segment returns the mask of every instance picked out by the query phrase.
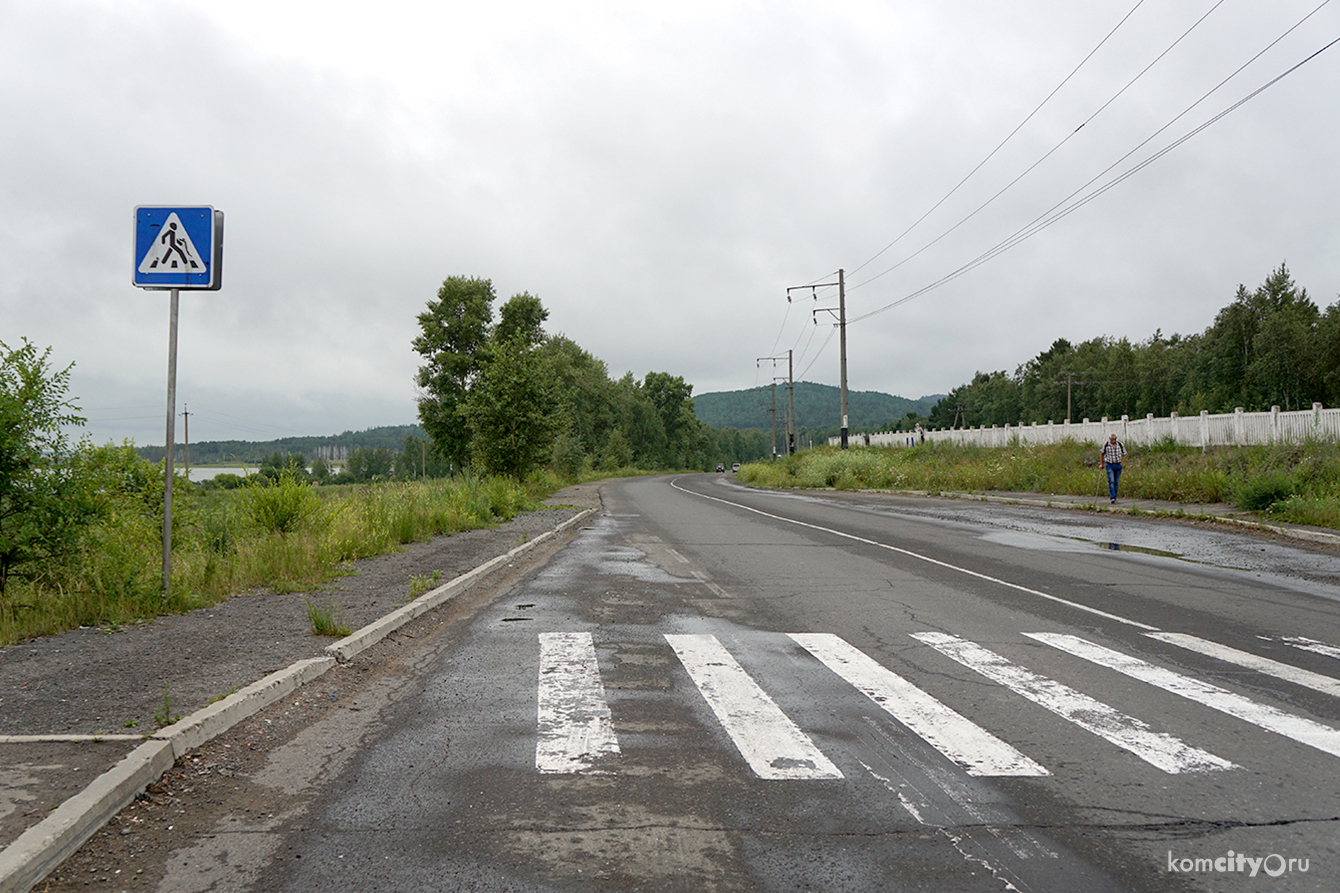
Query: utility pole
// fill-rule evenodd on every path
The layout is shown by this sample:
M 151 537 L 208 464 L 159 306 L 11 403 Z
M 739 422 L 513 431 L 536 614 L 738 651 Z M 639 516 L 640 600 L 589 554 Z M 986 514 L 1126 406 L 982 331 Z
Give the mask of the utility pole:
M 1072 404 L 1071 399 L 1073 379 L 1073 372 L 1066 372 L 1067 380 L 1067 404 L 1066 421 L 1068 424 L 1072 416 Z
M 791 287 L 787 289 L 787 301 L 791 302 L 791 291 L 809 288 L 814 298 L 816 288 L 837 286 L 839 296 L 839 306 L 835 308 L 816 308 L 813 312 L 814 316 L 823 311 L 833 315 L 835 309 L 840 338 L 840 448 L 844 450 L 848 449 L 849 427 L 847 374 L 847 350 L 845 304 L 845 278 L 843 269 L 838 269 L 838 281 L 804 286 Z
M 787 359 L 788 363 L 788 406 L 786 428 L 787 455 L 795 453 L 794 398 L 793 351 L 788 349 Z M 772 452 L 774 459 L 777 455 L 776 442 L 776 408 L 775 389 L 778 376 L 773 375 L 773 392 L 771 414 L 772 412 L 773 445 Z M 779 355 L 756 358 L 756 368 L 764 361 L 772 362 L 775 370 L 776 363 L 782 359 Z
M 840 393 L 841 415 L 840 448 L 845 451 L 848 447 L 849 423 L 848 416 L 847 359 L 847 335 L 846 331 L 844 271 L 840 268 L 838 272 L 839 305 L 840 357 Z
M 1069 423 L 1072 418 L 1072 403 L 1071 399 L 1072 393 L 1072 385 L 1076 383 L 1083 385 L 1089 383 L 1084 381 L 1076 382 L 1074 380 L 1075 373 L 1071 371 L 1060 373 L 1066 376 L 1067 399 L 1066 422 Z M 1054 382 L 1058 384 L 1063 383 L 1059 381 Z
M 788 455 L 794 454 L 796 450 L 796 436 L 794 416 L 794 385 L 793 362 L 793 351 L 788 349 Z
M 775 377 L 770 386 L 770 407 L 772 442 L 772 447 L 771 454 L 773 459 L 777 458 L 776 439 L 776 384 Z

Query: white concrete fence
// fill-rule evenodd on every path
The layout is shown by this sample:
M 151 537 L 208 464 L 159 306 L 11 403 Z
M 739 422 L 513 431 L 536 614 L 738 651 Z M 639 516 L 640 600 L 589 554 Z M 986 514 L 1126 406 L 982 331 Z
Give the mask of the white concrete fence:
M 1127 416 L 1112 420 L 1055 423 L 951 429 L 927 429 L 924 442 L 992 446 L 1059 443 L 1069 439 L 1079 442 L 1104 443 L 1112 432 L 1127 446 L 1152 444 L 1168 438 L 1181 445 L 1204 447 L 1224 445 L 1252 445 L 1282 442 L 1300 442 L 1310 439 L 1332 441 L 1340 440 L 1340 408 L 1326 409 L 1315 402 L 1311 410 L 1283 412 L 1276 405 L 1268 412 L 1244 412 L 1241 407 L 1228 414 L 1201 413 L 1197 416 L 1180 416 L 1174 412 L 1170 417 L 1155 418 L 1152 413 L 1141 419 L 1131 419 Z M 849 435 L 849 446 L 912 446 L 918 442 L 916 432 L 892 432 L 888 433 Z M 828 438 L 829 445 L 839 445 L 839 437 Z

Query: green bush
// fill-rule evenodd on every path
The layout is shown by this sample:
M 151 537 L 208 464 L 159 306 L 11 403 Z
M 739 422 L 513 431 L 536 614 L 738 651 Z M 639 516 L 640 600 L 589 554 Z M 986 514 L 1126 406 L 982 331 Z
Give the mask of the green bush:
M 1242 479 L 1233 489 L 1233 503 L 1240 508 L 1249 511 L 1266 511 L 1274 505 L 1295 495 L 1295 483 L 1293 474 L 1285 469 L 1277 468 Z
M 253 522 L 262 530 L 282 534 L 293 533 L 316 518 L 320 510 L 321 504 L 312 487 L 305 479 L 301 479 L 290 469 L 284 469 L 268 485 L 265 478 L 256 478 L 243 492 L 245 509 Z

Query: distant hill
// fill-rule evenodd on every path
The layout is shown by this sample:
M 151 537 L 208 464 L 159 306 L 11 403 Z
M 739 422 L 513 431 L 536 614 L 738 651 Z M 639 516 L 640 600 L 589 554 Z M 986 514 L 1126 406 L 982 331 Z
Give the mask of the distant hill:
M 704 424 L 717 428 L 770 429 L 772 425 L 770 410 L 773 390 L 770 386 L 756 389 L 700 394 L 693 397 L 696 414 Z M 901 419 L 909 412 L 927 415 L 943 395 L 927 396 L 914 400 L 873 391 L 848 391 L 849 427 L 854 430 L 860 428 L 878 428 Z M 840 427 L 840 389 L 834 386 L 799 381 L 795 386 L 795 422 L 798 429 L 823 429 Z M 787 403 L 787 387 L 780 382 L 775 389 L 779 428 L 784 421 Z
M 310 461 L 318 457 L 343 461 L 351 450 L 358 448 L 372 449 L 385 448 L 398 453 L 409 435 L 426 440 L 426 433 L 416 425 L 374 427 L 358 432 L 347 431 L 339 435 L 290 437 L 264 442 L 240 441 L 218 441 L 194 442 L 190 444 L 190 459 L 193 466 L 241 462 L 253 464 L 277 452 L 283 454 L 302 454 Z M 145 459 L 152 462 L 163 461 L 164 449 L 160 446 L 136 447 L 136 451 Z M 182 457 L 182 445 L 177 445 L 177 456 Z

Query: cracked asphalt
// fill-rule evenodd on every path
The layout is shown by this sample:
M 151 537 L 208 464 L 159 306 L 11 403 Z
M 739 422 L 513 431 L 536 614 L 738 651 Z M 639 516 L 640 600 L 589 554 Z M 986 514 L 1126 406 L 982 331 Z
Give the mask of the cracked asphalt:
M 768 494 L 739 488 L 725 475 L 609 481 L 600 488 L 604 512 L 560 542 L 191 753 L 54 875 L 48 889 L 301 891 L 337 889 L 614 890 L 1206 890 L 1333 890 L 1340 881 L 1340 811 L 1332 782 L 1340 755 L 1340 700 L 1325 686 L 1340 676 L 1339 564 L 1333 550 L 1157 518 L 1101 516 L 865 494 Z M 553 666 L 544 643 L 559 641 L 567 649 Z M 557 749 L 567 757 L 547 769 L 543 755 Z

